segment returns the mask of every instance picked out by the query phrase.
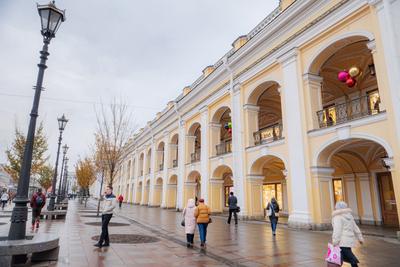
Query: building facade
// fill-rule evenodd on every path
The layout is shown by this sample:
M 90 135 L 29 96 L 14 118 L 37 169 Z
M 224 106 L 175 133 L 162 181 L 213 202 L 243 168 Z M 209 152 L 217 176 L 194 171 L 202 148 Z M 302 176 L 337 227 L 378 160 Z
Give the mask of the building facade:
M 234 41 L 232 49 L 217 62 L 205 68 L 201 77 L 191 85 L 184 88 L 183 92 L 133 137 L 122 158 L 114 187 L 118 194 L 123 194 L 126 201 L 135 204 L 182 209 L 189 198 L 204 198 L 214 212 L 222 212 L 227 209 L 227 196 L 232 190 L 237 195 L 242 218 L 253 219 L 264 217 L 264 208 L 271 197 L 276 197 L 291 227 L 318 228 L 329 227 L 334 203 L 344 199 L 352 209 L 354 216 L 360 223 L 398 227 L 400 210 L 400 103 L 400 69 L 399 32 L 394 29 L 400 28 L 400 0 L 282 0 L 279 6 L 250 32 Z

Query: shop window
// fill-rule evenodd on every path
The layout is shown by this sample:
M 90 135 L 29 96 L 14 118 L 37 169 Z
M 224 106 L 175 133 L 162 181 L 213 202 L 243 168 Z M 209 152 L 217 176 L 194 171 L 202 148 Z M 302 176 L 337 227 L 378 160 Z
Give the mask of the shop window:
M 339 201 L 344 201 L 343 194 L 343 187 L 342 180 L 340 179 L 333 179 L 333 183 L 334 199 L 335 204 Z
M 228 201 L 230 193 L 231 192 L 233 192 L 233 186 L 226 186 L 224 187 L 225 203 L 225 207 L 229 207 Z
M 263 187 L 263 205 L 265 209 L 273 196 L 274 197 L 275 197 L 281 209 L 283 207 L 282 202 L 282 184 L 280 183 L 273 183 L 271 184 L 264 184 Z
M 378 90 L 374 90 L 367 93 L 368 99 L 368 103 L 369 113 L 372 115 L 378 114 L 380 111 L 380 98 Z

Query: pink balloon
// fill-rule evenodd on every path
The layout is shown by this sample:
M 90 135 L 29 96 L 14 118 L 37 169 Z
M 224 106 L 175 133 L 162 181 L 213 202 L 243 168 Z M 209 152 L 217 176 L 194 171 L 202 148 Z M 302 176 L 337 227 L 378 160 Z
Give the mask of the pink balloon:
M 340 72 L 339 72 L 338 76 L 338 80 L 342 82 L 346 82 L 350 77 L 349 73 L 346 71 L 342 71 Z

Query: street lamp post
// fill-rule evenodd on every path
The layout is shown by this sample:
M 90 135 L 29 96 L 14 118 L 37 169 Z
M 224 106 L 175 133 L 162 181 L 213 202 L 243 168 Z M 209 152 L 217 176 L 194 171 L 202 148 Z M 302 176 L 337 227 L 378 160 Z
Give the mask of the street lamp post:
M 63 176 L 64 164 L 66 158 L 66 154 L 68 150 L 69 147 L 68 147 L 66 143 L 62 148 L 63 148 L 63 157 L 61 167 L 60 178 L 61 176 L 58 189 L 58 194 L 57 203 L 59 203 L 61 201 L 60 196 L 61 180 Z
M 65 21 L 65 12 L 57 8 L 53 2 L 46 5 L 37 5 L 38 11 L 41 18 L 41 33 L 43 37 L 43 47 L 41 51 L 40 62 L 38 65 L 39 69 L 35 89 L 33 105 L 30 115 L 30 121 L 26 141 L 23 159 L 18 183 L 17 194 L 14 200 L 15 206 L 14 206 L 11 218 L 11 225 L 9 230 L 8 239 L 13 240 L 25 239 L 26 235 L 26 224 L 28 213 L 27 203 L 29 202 L 28 195 L 33 150 L 33 146 L 35 135 L 36 122 L 38 115 L 38 110 L 43 81 L 44 73 L 45 69 L 47 68 L 46 63 L 48 55 L 48 46 L 52 38 L 54 38 L 57 31 L 62 22 Z
M 61 190 L 61 195 L 63 199 L 65 198 L 65 194 L 66 184 L 68 177 L 68 160 L 70 159 L 66 158 L 65 163 L 64 169 L 63 182 Z
M 48 206 L 48 210 L 50 211 L 54 210 L 54 207 L 56 195 L 56 186 L 58 171 L 58 166 L 59 156 L 62 139 L 62 134 L 68 121 L 65 117 L 64 113 L 61 118 L 58 118 L 59 128 L 59 132 L 60 132 L 58 141 L 58 145 L 54 173 L 52 183 L 52 191 L 49 204 Z M 60 193 L 60 186 L 58 189 Z M 61 176 L 60 179 L 61 181 Z

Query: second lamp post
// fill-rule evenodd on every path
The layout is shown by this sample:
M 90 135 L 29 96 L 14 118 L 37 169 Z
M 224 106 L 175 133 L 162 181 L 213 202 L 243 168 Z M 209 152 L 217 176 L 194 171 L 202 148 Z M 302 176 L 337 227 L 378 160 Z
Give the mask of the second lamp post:
M 56 160 L 54 174 L 52 182 L 52 191 L 50 201 L 48 206 L 48 210 L 52 211 L 53 209 L 54 211 L 54 207 L 56 195 L 56 190 L 57 174 L 59 157 L 60 149 L 62 138 L 62 132 L 63 132 L 68 121 L 65 117 L 64 113 L 61 118 L 58 118 L 59 129 L 60 133 L 58 141 L 58 146 Z

